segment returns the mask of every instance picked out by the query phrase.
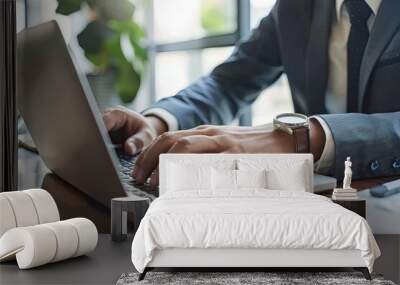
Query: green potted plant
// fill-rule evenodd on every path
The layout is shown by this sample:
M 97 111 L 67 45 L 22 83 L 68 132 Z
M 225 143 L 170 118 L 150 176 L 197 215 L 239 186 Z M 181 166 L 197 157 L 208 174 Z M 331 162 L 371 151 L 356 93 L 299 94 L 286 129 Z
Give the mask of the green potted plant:
M 121 102 L 125 104 L 131 103 L 135 98 L 138 92 L 147 59 L 147 52 L 143 43 L 145 36 L 143 29 L 133 18 L 135 7 L 129 0 L 58 0 L 58 5 L 55 12 L 64 15 L 69 15 L 80 10 L 85 5 L 88 7 L 90 16 L 89 23 L 78 36 L 78 42 L 84 51 L 86 57 L 95 67 L 95 73 L 87 75 L 93 89 L 96 89 L 93 83 L 96 77 L 111 78 L 112 87 L 118 94 Z M 95 95 L 98 93 L 94 90 Z

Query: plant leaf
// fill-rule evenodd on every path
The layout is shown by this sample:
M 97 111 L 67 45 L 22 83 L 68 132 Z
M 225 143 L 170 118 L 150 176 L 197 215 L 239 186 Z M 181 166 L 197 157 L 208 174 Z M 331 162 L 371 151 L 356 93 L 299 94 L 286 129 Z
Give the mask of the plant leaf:
M 58 5 L 56 9 L 56 13 L 64 15 L 68 15 L 73 13 L 79 11 L 84 0 L 56 0 L 58 1 Z
M 132 102 L 136 96 L 140 86 L 141 78 L 147 59 L 147 51 L 142 43 L 145 35 L 144 30 L 133 20 L 134 6 L 129 0 L 58 0 L 60 4 L 70 4 L 67 7 L 59 5 L 59 13 L 71 13 L 80 9 L 83 2 L 86 2 L 96 15 L 96 20 L 90 22 L 78 36 L 78 42 L 85 52 L 86 57 L 98 68 L 104 70 L 113 70 L 116 75 L 116 80 L 115 87 L 121 99 L 124 103 Z
M 116 89 L 123 103 L 127 103 L 132 102 L 136 96 L 138 91 L 140 87 L 141 79 L 141 73 L 134 68 L 133 63 L 126 58 L 122 50 L 121 45 L 121 34 L 116 32 L 114 35 L 107 40 L 105 47 L 107 51 L 109 59 L 109 64 L 114 67 L 114 69 L 116 72 Z
M 96 10 L 100 17 L 106 21 L 113 20 L 123 21 L 132 19 L 134 11 L 134 5 L 130 1 L 126 0 L 88 0 L 89 5 Z
M 110 21 L 109 24 L 111 29 L 118 33 L 122 34 L 126 34 L 128 37 L 136 58 L 144 64 L 147 60 L 147 50 L 142 46 L 142 42 L 145 34 L 143 29 L 136 23 L 132 20 L 128 21 L 122 21 L 124 22 L 116 21 Z
M 101 51 L 95 54 L 85 53 L 85 55 L 89 61 L 93 63 L 99 69 L 103 71 L 105 71 L 108 69 L 109 65 L 109 57 L 106 49 L 102 49 Z
M 116 81 L 116 85 L 117 91 L 123 103 L 128 103 L 132 102 L 135 98 L 139 90 L 141 81 L 141 75 L 134 70 L 129 62 L 125 62 L 118 66 L 118 69 Z
M 106 40 L 110 38 L 114 33 L 108 26 L 105 22 L 98 20 L 90 22 L 78 36 L 78 42 L 80 46 L 84 49 L 85 53 L 91 54 L 95 54 L 101 51 Z
M 146 49 L 140 45 L 137 41 L 133 40 L 130 36 L 130 41 L 134 49 L 136 57 L 144 63 L 147 61 L 148 57 L 147 49 Z

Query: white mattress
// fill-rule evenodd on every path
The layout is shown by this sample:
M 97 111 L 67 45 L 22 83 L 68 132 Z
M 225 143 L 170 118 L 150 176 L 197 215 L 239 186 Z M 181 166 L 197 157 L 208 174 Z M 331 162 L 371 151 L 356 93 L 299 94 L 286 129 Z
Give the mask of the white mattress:
M 140 273 L 151 262 L 157 249 L 183 248 L 197 248 L 201 249 L 214 248 L 278 249 L 334 249 L 359 250 L 366 266 L 372 271 L 374 260 L 381 254 L 367 223 L 362 217 L 335 204 L 325 197 L 304 192 L 278 191 L 250 189 L 241 191 L 232 196 L 226 197 L 197 196 L 197 191 L 180 193 L 168 193 L 155 200 L 142 220 L 132 244 L 132 260 L 135 267 Z

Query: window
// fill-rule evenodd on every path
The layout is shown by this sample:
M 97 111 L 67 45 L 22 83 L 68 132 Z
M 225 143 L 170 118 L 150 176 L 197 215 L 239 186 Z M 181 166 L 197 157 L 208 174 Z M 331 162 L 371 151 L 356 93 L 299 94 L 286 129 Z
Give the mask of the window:
M 131 107 L 138 111 L 142 110 L 159 99 L 173 95 L 200 77 L 208 73 L 218 64 L 222 62 L 231 54 L 233 47 L 240 39 L 250 33 L 250 29 L 256 27 L 261 19 L 270 12 L 276 0 L 129 0 L 136 6 L 135 17 L 146 29 L 146 38 L 149 49 L 149 58 L 146 75 L 143 79 L 140 92 Z M 81 11 L 66 17 L 56 13 L 57 1 L 53 0 L 18 0 L 19 6 L 24 7 L 19 14 L 19 20 L 29 26 L 53 19 L 57 19 L 66 40 L 78 61 L 82 72 L 87 72 L 93 86 L 97 82 L 89 76 L 93 70 L 77 40 L 77 36 L 87 24 L 90 14 L 83 4 Z M 276 113 L 293 110 L 287 80 L 283 75 L 278 82 L 263 92 L 249 110 L 241 118 L 240 123 L 257 125 L 269 122 Z M 101 95 L 113 93 L 106 89 L 97 87 L 95 94 L 102 109 L 111 104 L 118 104 L 120 100 L 103 100 Z
M 207 74 L 218 64 L 224 61 L 231 53 L 236 42 L 250 32 L 250 28 L 256 27 L 261 19 L 267 15 L 274 5 L 275 0 L 167 0 L 152 0 L 150 5 L 148 4 L 143 9 L 143 17 L 147 19 L 147 29 L 151 51 L 151 57 L 149 69 L 148 87 L 146 91 L 147 95 L 152 94 L 149 103 L 173 95 L 203 75 Z M 243 115 L 240 121 L 242 125 L 250 124 L 257 125 L 270 122 L 275 114 L 293 110 L 287 80 L 284 76 L 277 83 L 263 92 L 253 105 L 251 109 Z
M 154 40 L 158 43 L 169 43 L 201 38 L 213 35 L 233 33 L 237 28 L 236 16 L 237 12 L 235 0 L 193 0 L 189 1 L 185 0 L 153 0 L 154 14 Z
M 175 94 L 183 88 L 187 86 L 201 76 L 210 71 L 229 56 L 232 51 L 233 47 L 221 47 L 217 48 L 207 48 L 200 50 L 176 51 L 156 54 L 156 64 L 155 85 L 157 89 L 156 100 Z
M 224 61 L 231 53 L 235 44 L 244 33 L 242 20 L 244 11 L 248 14 L 249 0 L 166 0 L 152 0 L 147 2 L 142 1 L 138 12 L 143 19 L 143 23 L 146 28 L 150 53 L 150 61 L 147 82 L 147 88 L 144 87 L 148 102 L 151 103 L 162 98 L 173 95 L 200 77 L 208 73 L 218 64 Z

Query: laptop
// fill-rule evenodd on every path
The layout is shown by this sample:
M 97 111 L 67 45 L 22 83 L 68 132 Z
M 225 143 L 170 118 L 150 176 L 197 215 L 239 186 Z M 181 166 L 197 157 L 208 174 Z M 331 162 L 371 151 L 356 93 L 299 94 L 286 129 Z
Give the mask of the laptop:
M 137 185 L 130 175 L 135 161 L 135 157 L 125 155 L 119 147 L 112 144 L 110 137 L 103 122 L 102 117 L 88 83 L 85 75 L 80 73 L 77 63 L 65 42 L 56 20 L 36 26 L 27 29 L 17 34 L 17 70 L 18 74 L 17 105 L 39 153 L 48 168 L 58 176 L 97 201 L 108 207 L 112 198 L 134 195 L 149 198 L 152 202 L 158 195 L 158 187 L 147 185 Z M 332 189 L 337 185 L 334 178 L 319 176 L 315 188 L 319 191 L 326 189 Z
M 134 163 L 135 157 L 124 155 L 117 146 L 113 145 L 103 122 L 102 117 L 85 76 L 81 74 L 72 53 L 68 48 L 56 21 L 52 21 L 27 29 L 17 34 L 17 71 L 18 75 L 17 104 L 20 113 L 24 120 L 38 151 L 49 169 L 58 176 L 97 201 L 108 207 L 112 198 L 134 195 L 148 198 L 152 201 L 158 194 L 158 188 L 150 185 L 136 185 L 130 174 Z

